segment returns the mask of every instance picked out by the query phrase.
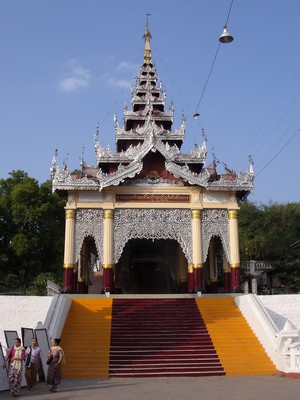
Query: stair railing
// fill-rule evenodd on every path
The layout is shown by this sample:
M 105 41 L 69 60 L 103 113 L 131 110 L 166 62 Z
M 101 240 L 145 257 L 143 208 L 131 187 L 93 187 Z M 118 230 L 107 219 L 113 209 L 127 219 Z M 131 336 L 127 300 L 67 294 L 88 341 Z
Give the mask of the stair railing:
M 58 303 L 61 296 L 60 295 L 56 295 L 53 299 L 50 306 L 48 313 L 48 314 L 46 317 L 44 325 L 45 329 L 49 332 L 49 330 L 50 328 L 56 312 Z
M 266 309 L 262 302 L 257 295 L 253 295 L 253 299 L 256 304 L 256 305 L 260 310 L 264 316 L 267 320 L 269 324 L 272 328 L 274 330 L 274 334 L 275 336 L 279 334 L 280 332 L 279 328 L 277 326 L 274 321 L 266 310 Z
M 270 316 L 259 297 L 254 294 L 253 298 L 257 306 L 267 319 L 269 323 L 273 328 L 276 335 L 274 341 L 274 347 L 275 351 L 279 353 L 284 360 L 284 363 L 286 367 L 286 372 L 300 372 L 300 351 L 299 332 L 291 323 L 287 318 L 284 328 L 281 331 Z

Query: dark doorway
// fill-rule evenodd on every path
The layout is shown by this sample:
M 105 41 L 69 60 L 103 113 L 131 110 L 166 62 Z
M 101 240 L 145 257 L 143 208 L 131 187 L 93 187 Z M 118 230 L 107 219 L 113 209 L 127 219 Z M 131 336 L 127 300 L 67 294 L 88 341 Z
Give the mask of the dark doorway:
M 178 289 L 178 270 L 179 266 L 178 259 L 178 250 L 179 244 L 174 240 L 131 239 L 125 246 L 121 258 L 116 266 L 115 277 L 115 286 L 123 293 L 147 294 L 154 293 L 177 293 Z

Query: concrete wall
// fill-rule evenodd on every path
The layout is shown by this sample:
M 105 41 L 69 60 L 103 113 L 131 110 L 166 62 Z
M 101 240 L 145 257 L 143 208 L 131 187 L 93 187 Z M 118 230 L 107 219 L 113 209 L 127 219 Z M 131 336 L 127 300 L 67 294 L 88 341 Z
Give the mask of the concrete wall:
M 21 338 L 21 327 L 36 329 L 39 323 L 44 324 L 48 311 L 53 300 L 53 297 L 41 296 L 0 296 L 0 340 L 1 344 L 6 346 L 6 343 L 4 334 L 4 330 L 16 330 Z
M 282 330 L 287 319 L 289 319 L 292 323 L 298 330 L 300 333 L 300 295 L 274 295 L 272 296 L 258 296 L 261 301 L 271 317 L 275 323 L 279 330 Z

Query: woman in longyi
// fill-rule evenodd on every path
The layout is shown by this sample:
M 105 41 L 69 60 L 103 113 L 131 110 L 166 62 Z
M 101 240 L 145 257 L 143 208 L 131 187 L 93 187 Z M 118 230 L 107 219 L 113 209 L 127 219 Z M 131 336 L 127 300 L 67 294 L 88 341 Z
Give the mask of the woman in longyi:
M 57 386 L 60 384 L 61 380 L 61 369 L 62 363 L 65 363 L 65 359 L 63 350 L 59 345 L 61 340 L 59 339 L 53 339 L 52 344 L 52 346 L 48 354 L 48 361 L 47 384 L 53 385 L 52 386 L 49 391 L 56 392 L 57 390 Z
M 23 367 L 23 363 L 25 359 L 25 349 L 21 345 L 21 341 L 18 337 L 14 341 L 14 345 L 9 351 L 3 364 L 3 368 L 5 368 L 7 361 L 10 360 L 9 376 L 8 376 L 11 395 L 14 397 L 19 397 L 19 392 L 21 388 L 22 378 Z

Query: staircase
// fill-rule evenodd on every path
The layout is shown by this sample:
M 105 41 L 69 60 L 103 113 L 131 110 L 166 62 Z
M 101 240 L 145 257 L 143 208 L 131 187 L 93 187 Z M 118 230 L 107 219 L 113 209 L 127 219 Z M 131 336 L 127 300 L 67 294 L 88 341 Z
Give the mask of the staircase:
M 73 299 L 63 331 L 61 344 L 65 353 L 66 363 L 63 367 L 63 376 L 67 378 L 104 378 L 108 377 L 109 361 L 109 353 L 111 326 L 111 319 L 112 299 L 104 298 L 75 298 Z
M 227 375 L 242 375 L 275 374 L 277 371 L 274 365 L 266 353 L 258 339 L 253 332 L 232 298 L 197 298 L 196 303 L 200 311 L 224 369 Z
M 109 373 L 110 377 L 140 377 L 193 376 L 208 376 L 225 374 L 217 355 L 202 318 L 198 310 L 194 299 L 180 298 L 149 299 L 122 299 L 113 301 Z
M 83 298 L 74 297 L 62 334 L 62 344 L 66 357 L 66 364 L 63 368 L 63 375 L 67 378 L 145 377 L 200 376 L 272 374 L 278 372 L 269 358 L 236 305 L 233 298 L 224 297 L 178 298 L 128 298 L 116 299 L 87 296 Z

